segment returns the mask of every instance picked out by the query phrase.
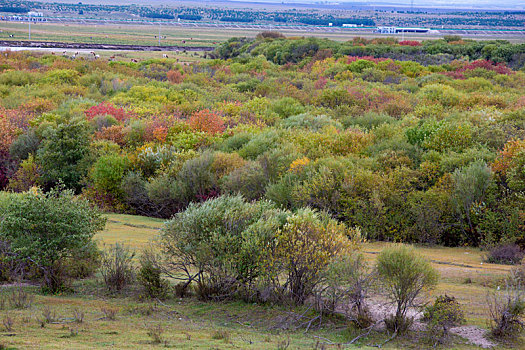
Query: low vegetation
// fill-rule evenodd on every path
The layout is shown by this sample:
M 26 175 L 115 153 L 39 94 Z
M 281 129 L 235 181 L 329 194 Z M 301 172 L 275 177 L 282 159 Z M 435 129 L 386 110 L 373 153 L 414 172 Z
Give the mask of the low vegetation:
M 167 58 L 127 64 L 122 62 L 71 60 L 51 55 L 8 53 L 0 57 L 0 275 L 6 283 L 15 284 L 3 322 L 7 332 L 28 328 L 35 314 L 42 333 L 60 323 L 68 328 L 63 337 L 83 344 L 81 330 L 130 333 L 147 339 L 118 343 L 172 346 L 177 337 L 186 339 L 188 346 L 322 346 L 338 344 L 401 347 L 452 344 L 463 347 L 455 336 L 461 334 L 464 317 L 479 334 L 483 344 L 513 344 L 523 338 L 524 125 L 523 72 L 511 69 L 500 60 L 452 60 L 425 64 L 372 56 L 359 57 L 317 46 L 315 41 L 262 34 L 255 46 L 231 53 L 228 60 L 208 60 L 187 67 Z M 513 54 L 522 47 L 499 43 L 480 43 L 491 54 L 508 45 Z M 66 318 L 57 306 L 64 300 L 89 307 L 70 309 Z M 358 40 L 344 45 L 375 50 L 375 43 Z M 444 49 L 461 44 L 460 54 L 475 43 L 441 43 Z M 291 338 L 263 339 L 272 331 Z M 483 335 L 488 320 L 494 341 Z M 424 311 L 432 295 L 442 295 Z M 100 211 L 114 212 L 108 222 Z M 198 320 L 185 335 L 180 330 Z M 199 332 L 206 317 L 213 320 Z M 236 50 L 231 41 L 221 48 Z M 122 215 L 141 214 L 150 218 Z

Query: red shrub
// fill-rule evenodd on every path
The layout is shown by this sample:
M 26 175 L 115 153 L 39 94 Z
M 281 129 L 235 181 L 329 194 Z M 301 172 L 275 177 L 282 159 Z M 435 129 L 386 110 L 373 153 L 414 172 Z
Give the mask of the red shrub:
M 205 132 L 212 135 L 223 132 L 225 130 L 224 121 L 220 115 L 207 109 L 202 110 L 192 114 L 189 120 L 189 125 L 193 130 Z
M 92 107 L 85 111 L 85 114 L 89 120 L 90 120 L 96 116 L 108 115 L 112 116 L 119 121 L 123 121 L 130 118 L 131 114 L 122 108 L 117 108 L 112 103 L 104 102 Z
M 489 71 L 493 71 L 499 74 L 511 75 L 515 73 L 503 63 L 495 63 L 491 61 L 485 60 L 477 60 L 475 61 L 461 64 L 455 71 L 448 72 L 444 72 L 445 75 L 450 76 L 456 79 L 465 79 L 464 73 L 471 70 L 478 69 L 484 69 Z
M 405 41 L 400 41 L 398 44 L 402 46 L 419 46 L 423 45 L 418 41 L 410 40 L 403 40 Z
M 20 132 L 20 128 L 16 125 L 5 115 L 0 115 L 0 152 L 7 153 L 9 152 L 9 148 L 14 140 L 17 138 Z

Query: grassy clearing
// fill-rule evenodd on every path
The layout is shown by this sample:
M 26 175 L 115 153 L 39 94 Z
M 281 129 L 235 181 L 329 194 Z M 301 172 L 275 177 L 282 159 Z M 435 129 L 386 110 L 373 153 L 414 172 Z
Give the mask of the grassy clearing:
M 301 330 L 294 331 L 282 329 L 282 324 L 290 309 L 239 302 L 211 303 L 200 302 L 192 298 L 174 299 L 164 302 L 142 302 L 135 297 L 133 290 L 117 297 L 110 297 L 104 291 L 98 278 L 75 282 L 75 294 L 60 296 L 47 296 L 39 294 L 38 287 L 25 287 L 36 295 L 31 308 L 19 310 L 11 309 L 7 303 L 0 312 L 0 343 L 15 349 L 55 349 L 59 348 L 78 349 L 158 349 L 162 348 L 195 349 L 321 349 L 325 338 L 335 342 L 347 342 L 357 335 L 340 320 L 326 320 L 324 328 L 305 333 Z M 456 296 L 465 308 L 469 324 L 485 327 L 485 297 L 488 290 L 493 287 L 509 268 L 501 265 L 481 264 L 483 254 L 479 250 L 467 248 L 419 247 L 419 251 L 432 260 L 442 277 L 434 295 L 445 293 Z M 123 241 L 139 251 L 158 235 L 163 220 L 127 215 L 109 214 L 107 228 L 96 237 L 101 244 Z M 389 343 L 384 347 L 392 349 L 421 348 L 421 334 L 414 335 Z M 377 254 L 388 243 L 368 243 L 362 249 L 371 262 Z M 358 344 L 361 349 L 371 349 L 367 344 L 379 344 L 386 339 L 386 334 L 372 334 Z M 454 349 L 477 349 L 458 338 Z M 0 298 L 5 299 L 14 287 L 5 286 L 0 291 Z M 115 320 L 107 318 L 108 309 L 116 311 Z M 53 315 L 51 323 L 44 322 L 46 313 Z M 153 333 L 160 333 L 160 343 L 154 341 Z M 9 331 L 5 325 L 10 318 L 13 328 Z M 83 317 L 83 322 L 77 322 L 80 313 Z M 298 313 L 303 313 L 306 309 L 294 309 Z M 465 278 L 470 278 L 473 283 L 465 283 Z M 323 348 L 338 348 L 336 345 Z

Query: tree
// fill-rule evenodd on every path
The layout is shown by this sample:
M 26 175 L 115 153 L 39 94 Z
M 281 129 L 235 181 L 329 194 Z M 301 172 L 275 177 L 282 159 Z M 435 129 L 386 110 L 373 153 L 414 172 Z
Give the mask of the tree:
M 453 198 L 462 228 L 467 233 L 467 238 L 472 244 L 477 245 L 481 242 L 481 238 L 472 217 L 472 211 L 475 205 L 480 203 L 483 199 L 486 191 L 490 183 L 492 175 L 491 169 L 482 161 L 476 161 L 466 167 L 456 170 L 452 175 L 454 185 L 453 194 Z
M 412 323 L 412 319 L 407 317 L 408 310 L 412 307 L 420 306 L 421 304 L 418 298 L 425 289 L 429 289 L 435 286 L 438 280 L 438 274 L 428 261 L 416 253 L 412 247 L 401 245 L 397 245 L 383 250 L 379 255 L 376 264 L 376 269 L 384 291 L 386 295 L 395 305 L 395 314 L 385 320 L 387 327 L 398 334 L 406 332 Z
M 43 175 L 43 179 L 49 188 L 61 182 L 68 188 L 78 191 L 80 188 L 80 181 L 87 173 L 87 165 L 84 160 L 89 151 L 89 140 L 88 125 L 85 121 L 79 120 L 71 120 L 67 122 L 59 124 L 55 127 L 48 128 L 44 133 L 44 138 L 37 152 L 37 160 L 42 169 Z
M 38 191 L 28 192 L 18 196 L 13 196 L 0 213 L 0 238 L 9 243 L 12 251 L 18 259 L 27 259 L 36 265 L 42 272 L 44 278 L 43 289 L 53 293 L 60 291 L 64 285 L 64 272 L 61 267 L 65 260 L 80 252 L 90 244 L 95 233 L 105 228 L 105 219 L 97 209 L 91 207 L 89 203 L 85 200 L 75 198 L 72 192 L 67 190 L 52 189 L 49 193 L 43 194 Z

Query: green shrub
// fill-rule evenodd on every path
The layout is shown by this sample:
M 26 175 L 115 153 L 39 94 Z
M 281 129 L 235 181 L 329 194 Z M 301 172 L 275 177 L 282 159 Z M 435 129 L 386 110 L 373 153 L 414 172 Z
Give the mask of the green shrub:
M 492 170 L 482 161 L 477 161 L 466 167 L 457 170 L 452 174 L 453 186 L 452 200 L 455 206 L 457 215 L 458 222 L 461 226 L 465 233 L 467 242 L 476 246 L 481 243 L 481 236 L 479 231 L 473 218 L 474 213 L 472 209 L 478 205 L 482 201 L 491 182 L 492 176 Z
M 409 328 L 413 320 L 406 315 L 410 308 L 420 306 L 421 302 L 419 299 L 420 295 L 424 290 L 432 288 L 437 284 L 438 278 L 438 274 L 428 261 L 416 253 L 412 247 L 402 245 L 398 245 L 382 250 L 379 255 L 376 263 L 376 267 L 382 288 L 385 294 L 395 306 L 395 313 L 385 320 L 388 329 L 399 334 L 405 333 Z
M 186 210 L 175 215 L 173 219 L 167 222 L 162 231 L 162 247 L 170 266 L 174 269 L 171 273 L 185 276 L 180 278 L 188 285 L 198 280 L 197 293 L 204 299 L 217 299 L 233 297 L 244 289 L 254 288 L 252 283 L 261 275 L 261 262 L 265 257 L 261 248 L 273 242 L 276 230 L 284 224 L 285 212 L 277 210 L 269 202 L 246 202 L 241 196 L 222 196 L 199 204 L 191 203 Z
M 44 139 L 40 145 L 37 154 L 37 160 L 43 171 L 43 179 L 47 184 L 52 186 L 62 182 L 67 188 L 79 190 L 81 185 L 81 180 L 87 173 L 88 165 L 84 161 L 88 153 L 89 140 L 88 127 L 86 121 L 75 120 L 63 124 L 59 124 L 55 127 L 47 129 L 44 133 Z
M 102 193 L 112 196 L 116 200 L 121 200 L 122 198 L 121 186 L 122 178 L 127 170 L 129 165 L 128 159 L 122 155 L 114 154 L 112 155 L 102 156 L 96 161 L 91 170 L 89 176 L 95 188 Z
M 437 297 L 433 304 L 433 305 L 426 307 L 422 318 L 427 321 L 427 330 L 429 339 L 434 345 L 446 343 L 450 335 L 450 328 L 461 324 L 465 322 L 465 316 L 460 304 L 454 297 L 450 297 L 446 295 L 442 295 Z
M 280 118 L 287 118 L 291 116 L 300 114 L 304 112 L 304 107 L 296 100 L 290 97 L 285 97 L 276 101 L 272 104 L 272 108 L 274 112 L 278 114 Z
M 157 299 L 166 299 L 169 289 L 169 282 L 161 277 L 161 268 L 159 265 L 159 259 L 154 251 L 146 249 L 142 254 L 139 261 L 140 265 L 137 276 L 137 279 L 143 289 L 143 295 L 148 298 Z
M 293 129 L 302 128 L 308 129 L 312 131 L 319 131 L 328 126 L 333 126 L 340 130 L 343 129 L 342 125 L 328 116 L 324 115 L 315 116 L 308 113 L 293 115 L 285 119 L 281 123 L 282 127 L 289 129 Z
M 319 213 L 311 209 L 301 209 L 286 218 L 286 223 L 277 233 L 275 246 L 266 253 L 269 264 L 266 272 L 274 281 L 284 277 L 284 283 L 280 284 L 285 286 L 291 300 L 297 304 L 303 304 L 309 296 L 311 296 L 318 284 L 323 280 L 324 272 L 334 257 L 348 252 L 356 241 L 360 239 L 357 231 L 348 230 L 345 225 L 330 218 L 325 214 Z
M 260 155 L 276 147 L 279 141 L 279 136 L 276 131 L 270 130 L 271 131 L 264 132 L 257 135 L 253 138 L 241 148 L 238 152 L 242 157 L 254 160 Z
M 105 220 L 97 209 L 91 207 L 87 201 L 75 198 L 71 192 L 54 189 L 47 193 L 31 192 L 16 196 L 12 196 L 2 212 L 2 220 L 0 224 L 0 236 L 2 240 L 9 242 L 11 250 L 20 257 L 31 260 L 42 270 L 44 279 L 43 288 L 53 293 L 61 290 L 64 285 L 64 266 L 65 260 L 81 253 L 84 248 L 91 243 L 95 233 L 103 229 L 105 225 Z
M 190 200 L 202 200 L 207 198 L 211 192 L 216 190 L 218 187 L 216 175 L 212 171 L 212 167 L 214 158 L 211 153 L 204 153 L 199 157 L 191 159 L 185 162 L 177 176 L 181 186 L 183 186 L 186 190 L 187 195 Z
M 254 200 L 259 199 L 264 195 L 266 186 L 269 180 L 260 164 L 256 162 L 251 162 L 242 167 L 235 169 L 228 175 L 221 180 L 221 185 L 222 192 L 228 194 L 240 194 L 248 200 Z

